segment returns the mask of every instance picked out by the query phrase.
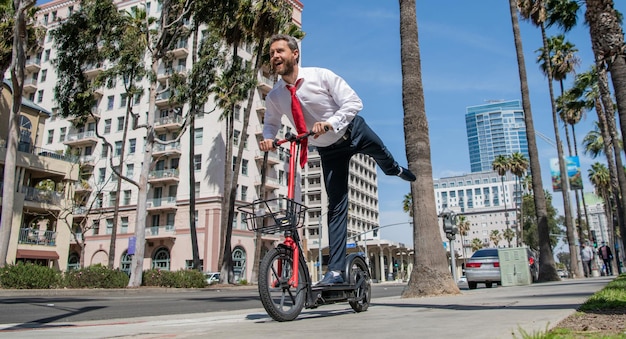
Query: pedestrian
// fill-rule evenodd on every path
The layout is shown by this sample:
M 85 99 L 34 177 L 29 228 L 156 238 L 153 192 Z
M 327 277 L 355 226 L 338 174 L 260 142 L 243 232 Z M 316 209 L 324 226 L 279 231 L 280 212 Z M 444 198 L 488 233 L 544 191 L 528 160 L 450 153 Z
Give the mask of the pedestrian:
M 583 242 L 581 245 L 582 246 L 581 251 L 581 258 L 583 265 L 584 273 L 585 277 L 590 277 L 592 274 L 592 261 L 594 257 L 594 253 L 590 246 Z
M 606 267 L 605 272 L 606 275 L 613 275 L 612 266 L 612 261 L 613 257 L 612 252 L 609 246 L 607 246 L 605 241 L 602 241 L 602 246 L 598 249 L 598 253 L 599 257 L 603 260 L 604 266 Z
M 417 178 L 411 171 L 399 165 L 378 136 L 358 113 L 362 108 L 362 101 L 345 80 L 328 69 L 313 67 L 299 67 L 299 49 L 296 39 L 288 35 L 278 34 L 270 37 L 270 63 L 276 73 L 281 76 L 265 99 L 266 106 L 263 131 L 264 140 L 259 143 L 260 151 L 269 151 L 273 149 L 273 141 L 281 126 L 281 119 L 284 114 L 293 124 L 299 134 L 312 130 L 316 134 L 307 141 L 303 140 L 300 164 L 303 168 L 306 163 L 308 144 L 316 147 L 321 158 L 324 179 L 328 200 L 328 213 L 327 213 L 330 255 L 327 272 L 318 284 L 323 285 L 343 283 L 342 273 L 345 269 L 348 213 L 348 179 L 350 158 L 355 154 L 359 153 L 371 156 L 386 175 L 395 175 L 407 181 L 413 181 Z

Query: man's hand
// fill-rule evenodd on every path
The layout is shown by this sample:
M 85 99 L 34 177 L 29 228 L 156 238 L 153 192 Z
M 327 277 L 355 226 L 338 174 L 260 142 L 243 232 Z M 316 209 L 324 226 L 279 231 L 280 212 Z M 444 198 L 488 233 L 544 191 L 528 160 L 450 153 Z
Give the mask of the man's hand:
M 265 152 L 274 150 L 275 149 L 273 145 L 274 140 L 272 139 L 265 139 L 259 142 L 259 146 L 260 150 Z
M 313 126 L 312 130 L 315 134 L 314 139 L 317 139 L 320 135 L 324 134 L 328 131 L 333 129 L 332 125 L 330 123 L 323 121 L 325 122 L 316 122 Z

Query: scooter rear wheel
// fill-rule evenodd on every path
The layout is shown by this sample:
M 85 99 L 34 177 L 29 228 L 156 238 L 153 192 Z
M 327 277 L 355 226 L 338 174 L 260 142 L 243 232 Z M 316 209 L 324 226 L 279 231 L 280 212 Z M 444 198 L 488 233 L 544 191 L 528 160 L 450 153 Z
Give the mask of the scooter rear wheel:
M 368 267 L 364 259 L 360 257 L 354 257 L 350 265 L 349 275 L 351 284 L 355 284 L 354 297 L 349 302 L 350 305 L 355 312 L 362 312 L 367 310 L 369 306 L 371 297 L 371 279 Z
M 278 247 L 270 250 L 264 257 L 260 264 L 259 271 L 259 281 L 258 285 L 260 298 L 265 309 L 270 316 L 275 320 L 280 322 L 293 320 L 299 315 L 304 305 L 306 297 L 305 278 L 304 268 L 300 265 L 298 270 L 299 278 L 299 286 L 293 287 L 288 283 L 293 274 L 293 254 L 292 250 L 282 247 Z

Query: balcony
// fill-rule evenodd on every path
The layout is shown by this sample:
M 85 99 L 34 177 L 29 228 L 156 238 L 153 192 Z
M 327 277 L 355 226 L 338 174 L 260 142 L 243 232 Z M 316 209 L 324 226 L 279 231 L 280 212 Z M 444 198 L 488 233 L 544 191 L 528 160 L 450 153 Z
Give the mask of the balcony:
M 93 78 L 97 76 L 99 74 L 104 71 L 104 67 L 102 63 L 98 63 L 94 65 L 86 65 L 84 70 L 83 73 L 87 78 Z
M 158 239 L 169 238 L 174 239 L 175 228 L 174 225 L 159 225 L 157 226 L 150 226 L 146 227 L 146 239 Z
M 260 76 L 259 77 L 259 82 L 257 86 L 262 93 L 267 94 L 273 87 L 275 83 L 273 80 L 262 75 Z
M 85 172 L 87 172 L 91 173 L 91 171 L 95 165 L 95 161 L 96 159 L 94 155 L 83 155 L 85 156 L 80 156 L 79 159 L 80 164 Z
M 37 91 L 38 85 L 38 80 L 35 78 L 26 78 L 28 79 L 24 79 L 23 92 L 28 93 L 33 93 Z
M 175 210 L 177 209 L 176 204 L 176 198 L 174 197 L 163 197 L 165 198 L 160 198 L 148 199 L 147 204 L 147 211 L 154 212 L 154 211 L 171 210 Z
M 181 76 L 186 76 L 187 70 L 185 65 L 179 65 L 175 67 L 168 67 L 160 70 L 157 75 L 157 79 L 158 81 L 163 83 L 167 81 L 172 75 L 177 74 Z
M 180 130 L 183 124 L 184 120 L 181 115 L 176 115 L 172 116 L 167 116 L 156 119 L 154 126 L 155 132 L 168 132 Z
M 62 199 L 62 194 L 54 191 L 37 189 L 33 187 L 22 186 L 20 191 L 25 195 L 25 201 L 45 205 L 54 205 L 54 209 L 58 209 Z
M 153 151 L 152 153 L 153 157 L 160 157 L 176 155 L 179 156 L 181 155 L 181 147 L 180 142 L 172 142 L 174 143 L 164 144 L 155 144 L 153 147 Z
M 157 94 L 156 98 L 155 103 L 157 107 L 165 107 L 173 105 L 170 102 L 171 94 L 170 90 L 167 90 Z
M 25 67 L 25 71 L 29 73 L 37 73 L 40 71 L 41 67 L 41 58 L 35 57 L 28 57 L 26 60 Z
M 268 153 L 267 162 L 268 165 L 275 165 L 281 163 L 281 160 L 277 151 L 273 151 L 271 152 L 266 152 Z M 255 156 L 255 160 L 259 162 L 259 166 L 263 163 L 265 152 L 259 151 L 257 151 Z
M 76 126 L 80 124 L 81 125 L 86 125 L 87 123 L 100 121 L 101 115 L 101 110 L 97 109 L 97 107 L 92 107 L 91 111 L 86 113 L 85 115 L 73 116 L 68 117 L 67 120 L 71 122 Z
M 156 170 L 149 173 L 148 182 L 151 184 L 159 183 L 166 184 L 175 183 L 179 182 L 179 173 L 178 169 L 166 169 L 164 170 Z
M 168 54 L 172 55 L 173 57 L 177 59 L 185 57 L 187 57 L 189 53 L 187 41 L 178 41 L 177 45 L 173 49 L 168 52 Z
M 40 245 L 45 246 L 56 246 L 57 231 L 43 231 L 39 229 L 25 228 L 21 228 L 18 240 L 18 244 Z
M 280 188 L 284 186 L 285 185 L 281 184 L 277 178 L 269 177 L 270 176 L 266 177 L 265 188 L 269 190 L 275 190 Z M 261 186 L 261 176 L 257 176 L 255 179 L 255 186 Z
M 68 134 L 64 142 L 65 145 L 73 147 L 93 145 L 97 143 L 98 140 L 95 131 L 89 131 L 85 132 L 75 133 Z
M 74 184 L 74 188 L 75 194 L 81 195 L 90 194 L 93 190 L 93 189 L 90 184 L 86 181 L 85 180 L 81 180 L 81 181 Z

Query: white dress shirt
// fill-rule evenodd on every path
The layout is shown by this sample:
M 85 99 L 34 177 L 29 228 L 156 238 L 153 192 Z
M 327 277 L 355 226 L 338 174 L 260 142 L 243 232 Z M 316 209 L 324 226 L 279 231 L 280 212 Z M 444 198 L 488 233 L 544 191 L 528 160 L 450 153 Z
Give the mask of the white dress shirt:
M 345 128 L 362 108 L 362 102 L 353 89 L 340 77 L 328 69 L 312 67 L 300 67 L 298 73 L 298 79 L 302 79 L 297 89 L 296 94 L 300 101 L 307 129 L 311 130 L 315 122 L 324 121 L 328 122 L 332 125 L 334 130 L 321 135 L 317 139 L 309 138 L 310 145 L 321 147 L 331 146 L 345 134 Z M 264 118 L 263 137 L 267 139 L 274 139 L 281 126 L 281 116 L 286 115 L 295 127 L 295 125 L 291 111 L 291 95 L 284 82 L 281 78 L 266 97 L 266 110 Z

